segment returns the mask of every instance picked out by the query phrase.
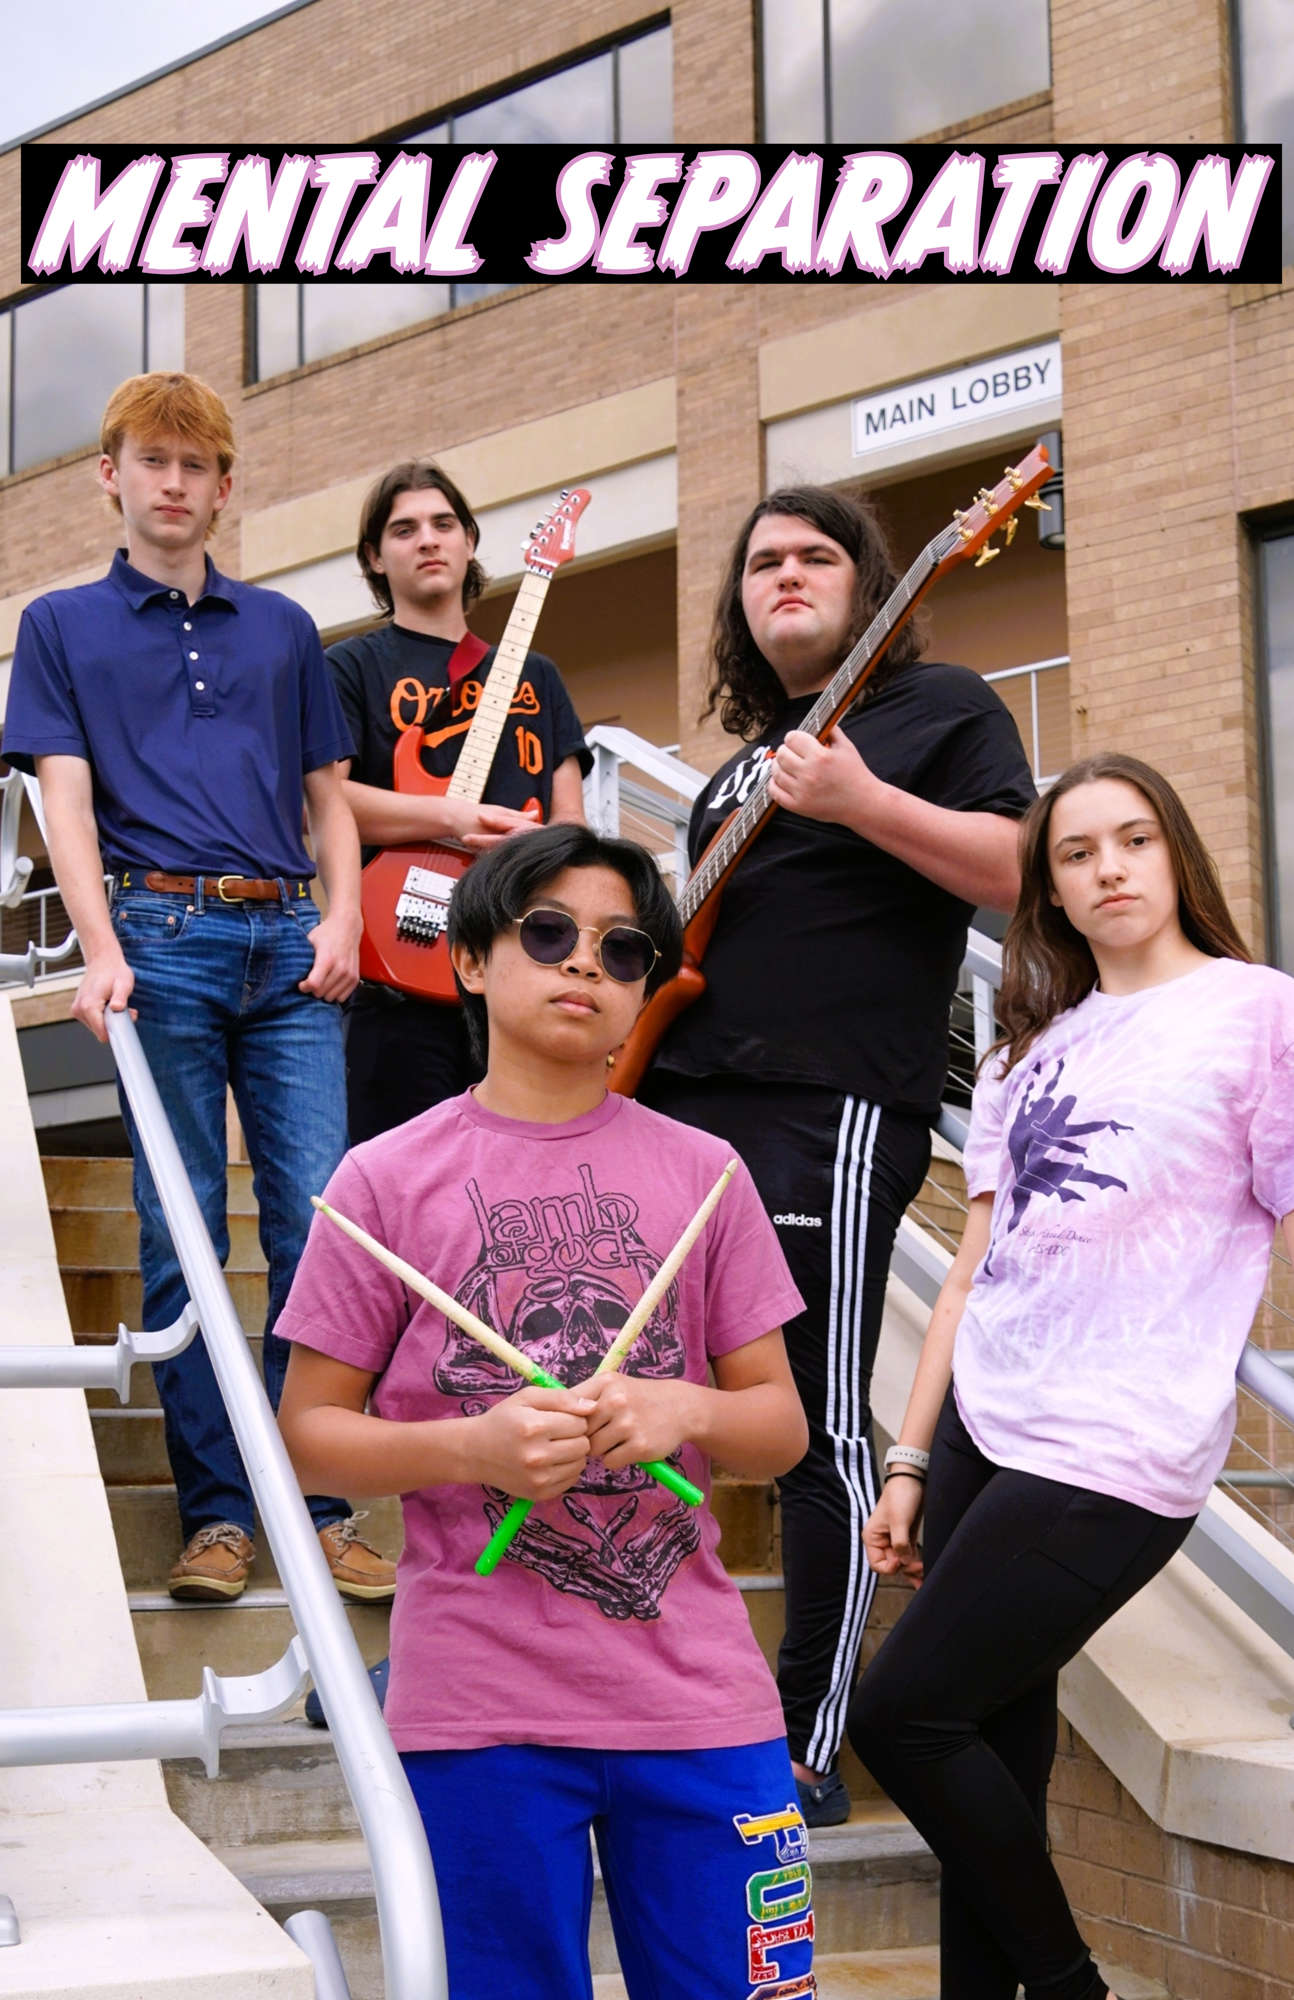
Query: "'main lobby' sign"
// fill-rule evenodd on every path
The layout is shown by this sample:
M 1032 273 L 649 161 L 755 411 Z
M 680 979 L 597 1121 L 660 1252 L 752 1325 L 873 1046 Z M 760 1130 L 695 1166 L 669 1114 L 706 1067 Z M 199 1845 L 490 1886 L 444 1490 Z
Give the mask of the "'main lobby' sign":
M 998 355 L 974 364 L 894 386 L 852 403 L 852 448 L 855 459 L 893 449 L 895 445 L 954 430 L 988 417 L 1007 418 L 1044 403 L 1058 402 L 1061 392 L 1061 356 L 1059 339 Z

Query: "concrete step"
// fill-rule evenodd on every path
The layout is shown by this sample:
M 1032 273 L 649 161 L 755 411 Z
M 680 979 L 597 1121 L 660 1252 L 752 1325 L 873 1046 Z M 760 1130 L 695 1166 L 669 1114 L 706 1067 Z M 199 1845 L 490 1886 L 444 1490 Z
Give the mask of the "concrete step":
M 51 1209 L 102 1207 L 132 1211 L 132 1162 L 126 1158 L 80 1158 L 68 1156 L 45 1156 L 41 1162 L 48 1203 Z M 229 1208 L 231 1213 L 254 1214 L 257 1208 L 252 1191 L 252 1169 L 247 1163 L 231 1163 L 228 1170 Z
M 129 1591 L 164 1591 L 169 1571 L 180 1551 L 180 1531 L 174 1488 L 169 1484 L 128 1484 L 108 1487 L 108 1500 L 125 1581 Z M 372 1501 L 359 1532 L 385 1555 L 395 1560 L 402 1546 L 402 1522 L 398 1499 Z M 257 1586 L 277 1583 L 278 1577 L 268 1537 L 262 1533 L 257 1536 L 257 1561 L 252 1575 Z
M 163 1592 L 133 1592 L 129 1594 L 133 1625 L 149 1699 L 189 1698 L 200 1692 L 202 1667 L 208 1665 L 220 1675 L 252 1675 L 281 1656 L 297 1629 L 282 1590 L 258 1586 L 231 1603 L 214 1606 L 175 1603 Z M 388 1652 L 389 1607 L 347 1604 L 347 1615 L 366 1664 L 373 1665 Z M 235 1814 L 250 1812 L 250 1803 L 227 1806 Z M 232 1784 L 221 1798 L 232 1798 L 239 1787 Z
M 859 1814 L 845 1827 L 816 1831 L 810 1837 L 817 1944 L 830 1965 L 833 1954 L 930 1951 L 937 1933 L 937 1863 L 916 1834 L 888 1805 Z M 360 1837 L 315 1841 L 213 1845 L 218 1856 L 279 1920 L 304 1906 L 322 1908 L 332 1921 L 355 2000 L 382 2000 L 380 1953 L 367 1852 Z M 604 1980 L 616 1976 L 615 1949 L 599 1874 L 589 1937 L 593 1972 Z M 924 1967 L 922 1981 L 907 1989 L 898 1983 L 875 1989 L 888 2000 L 933 2000 L 939 1989 Z M 611 1985 L 597 1988 L 611 1995 L 624 1988 Z
M 780 1541 L 775 1491 L 771 1483 L 744 1479 L 716 1470 L 712 1488 L 711 1505 L 721 1529 L 720 1556 L 728 1570 L 735 1572 L 775 1571 L 780 1568 Z
M 207 1843 L 236 1845 L 291 1839 L 304 1828 L 298 1812 L 309 1814 L 308 1833 L 333 1839 L 353 1830 L 354 1819 L 333 1757 L 330 1734 L 290 1717 L 227 1735 L 220 1780 L 209 1785 L 196 1766 L 171 1765 L 166 1776 L 174 1807 Z M 203 1663 L 222 1671 L 252 1671 L 278 1656 L 290 1638 L 292 1626 L 284 1595 L 259 1581 L 228 1607 L 177 1606 L 161 1591 L 131 1593 L 135 1627 L 150 1694 L 178 1695 L 195 1692 Z M 840 1764 L 854 1802 L 854 1824 L 893 1820 L 893 1810 L 846 1747 Z M 369 1665 L 386 1652 L 386 1611 L 373 1607 L 352 1610 L 352 1623 Z M 747 1590 L 746 1601 L 760 1625 L 765 1625 L 765 1606 L 780 1599 L 780 1591 Z
M 51 1217 L 61 1271 L 138 1271 L 138 1222 L 133 1210 L 86 1207 L 51 1210 Z M 231 1214 L 229 1219 L 230 1251 L 228 1267 L 233 1272 L 264 1272 L 266 1267 L 258 1239 L 258 1218 L 253 1214 Z
M 112 1339 L 120 1322 L 137 1329 L 141 1323 L 141 1284 L 136 1261 L 134 1269 L 78 1271 L 64 1268 L 61 1274 L 71 1327 L 77 1338 L 94 1337 Z M 267 1308 L 267 1282 L 264 1272 L 233 1271 L 227 1274 L 233 1303 L 246 1333 L 258 1336 L 264 1325 Z
M 110 1398 L 106 1406 L 91 1404 L 91 1421 L 101 1475 L 107 1487 L 129 1484 L 153 1486 L 171 1484 L 171 1473 L 165 1449 L 163 1415 L 156 1403 L 119 1407 L 109 1392 L 97 1392 Z M 138 1397 L 148 1377 L 148 1388 L 152 1390 L 151 1370 L 136 1370 L 132 1380 L 132 1393 Z
M 815 1950 L 813 1966 L 818 2000 L 940 2000 L 939 1951 L 935 1944 L 913 1948 L 830 1954 Z M 627 2000 L 627 1989 L 618 1972 L 594 1976 L 593 1986 L 594 2000 Z

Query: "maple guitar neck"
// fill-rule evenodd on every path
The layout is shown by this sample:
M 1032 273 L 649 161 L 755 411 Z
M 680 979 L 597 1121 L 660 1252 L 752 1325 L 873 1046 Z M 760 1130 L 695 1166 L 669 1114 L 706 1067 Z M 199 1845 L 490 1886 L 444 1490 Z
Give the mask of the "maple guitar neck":
M 480 700 L 448 785 L 447 796 L 481 803 L 497 749 L 524 669 L 530 644 L 552 577 L 527 571 L 521 582 L 509 619 L 482 689 Z

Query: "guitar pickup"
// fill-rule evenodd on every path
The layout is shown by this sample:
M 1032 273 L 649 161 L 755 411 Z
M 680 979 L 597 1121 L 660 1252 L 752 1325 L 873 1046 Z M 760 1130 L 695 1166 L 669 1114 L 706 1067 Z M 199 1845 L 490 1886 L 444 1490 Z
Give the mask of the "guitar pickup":
M 414 865 L 407 871 L 403 890 L 396 903 L 396 936 L 406 943 L 432 945 L 445 932 L 447 922 L 448 906 L 453 887 L 452 877 Z

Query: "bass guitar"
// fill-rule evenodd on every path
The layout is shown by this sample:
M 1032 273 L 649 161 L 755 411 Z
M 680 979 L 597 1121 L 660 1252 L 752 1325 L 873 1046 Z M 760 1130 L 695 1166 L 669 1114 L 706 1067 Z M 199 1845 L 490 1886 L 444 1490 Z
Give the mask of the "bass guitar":
M 1039 444 L 1018 466 L 1010 467 L 995 489 L 982 489 L 968 509 L 955 511 L 953 521 L 926 546 L 828 683 L 798 727 L 823 741 L 856 700 L 892 640 L 933 583 L 973 555 L 979 568 L 1001 552 L 989 542 L 1000 526 L 1005 526 L 1008 545 L 1018 525 L 1013 517 L 1020 506 L 1046 507 L 1035 495 L 1051 471 L 1046 449 Z M 679 909 L 684 927 L 684 960 L 679 974 L 655 992 L 642 1011 L 608 1078 L 610 1089 L 633 1096 L 669 1026 L 706 988 L 701 962 L 716 925 L 723 885 L 777 807 L 767 794 L 771 763 L 766 764 L 743 805 L 724 822 L 700 859 L 679 896 Z
M 444 932 L 453 886 L 475 857 L 470 850 L 450 840 L 401 844 L 383 850 L 364 867 L 361 879 L 362 936 L 360 950 L 360 977 L 421 997 L 453 1004 L 458 998 Z M 542 605 L 556 570 L 575 556 L 575 527 L 592 497 L 585 488 L 563 491 L 554 509 L 534 528 L 523 548 L 525 573 L 452 775 L 441 779 L 428 772 L 422 762 L 423 727 L 415 724 L 401 732 L 393 757 L 393 787 L 399 793 L 443 796 L 480 804 L 523 671 Z M 538 822 L 543 816 L 539 800 L 532 798 L 523 810 Z

